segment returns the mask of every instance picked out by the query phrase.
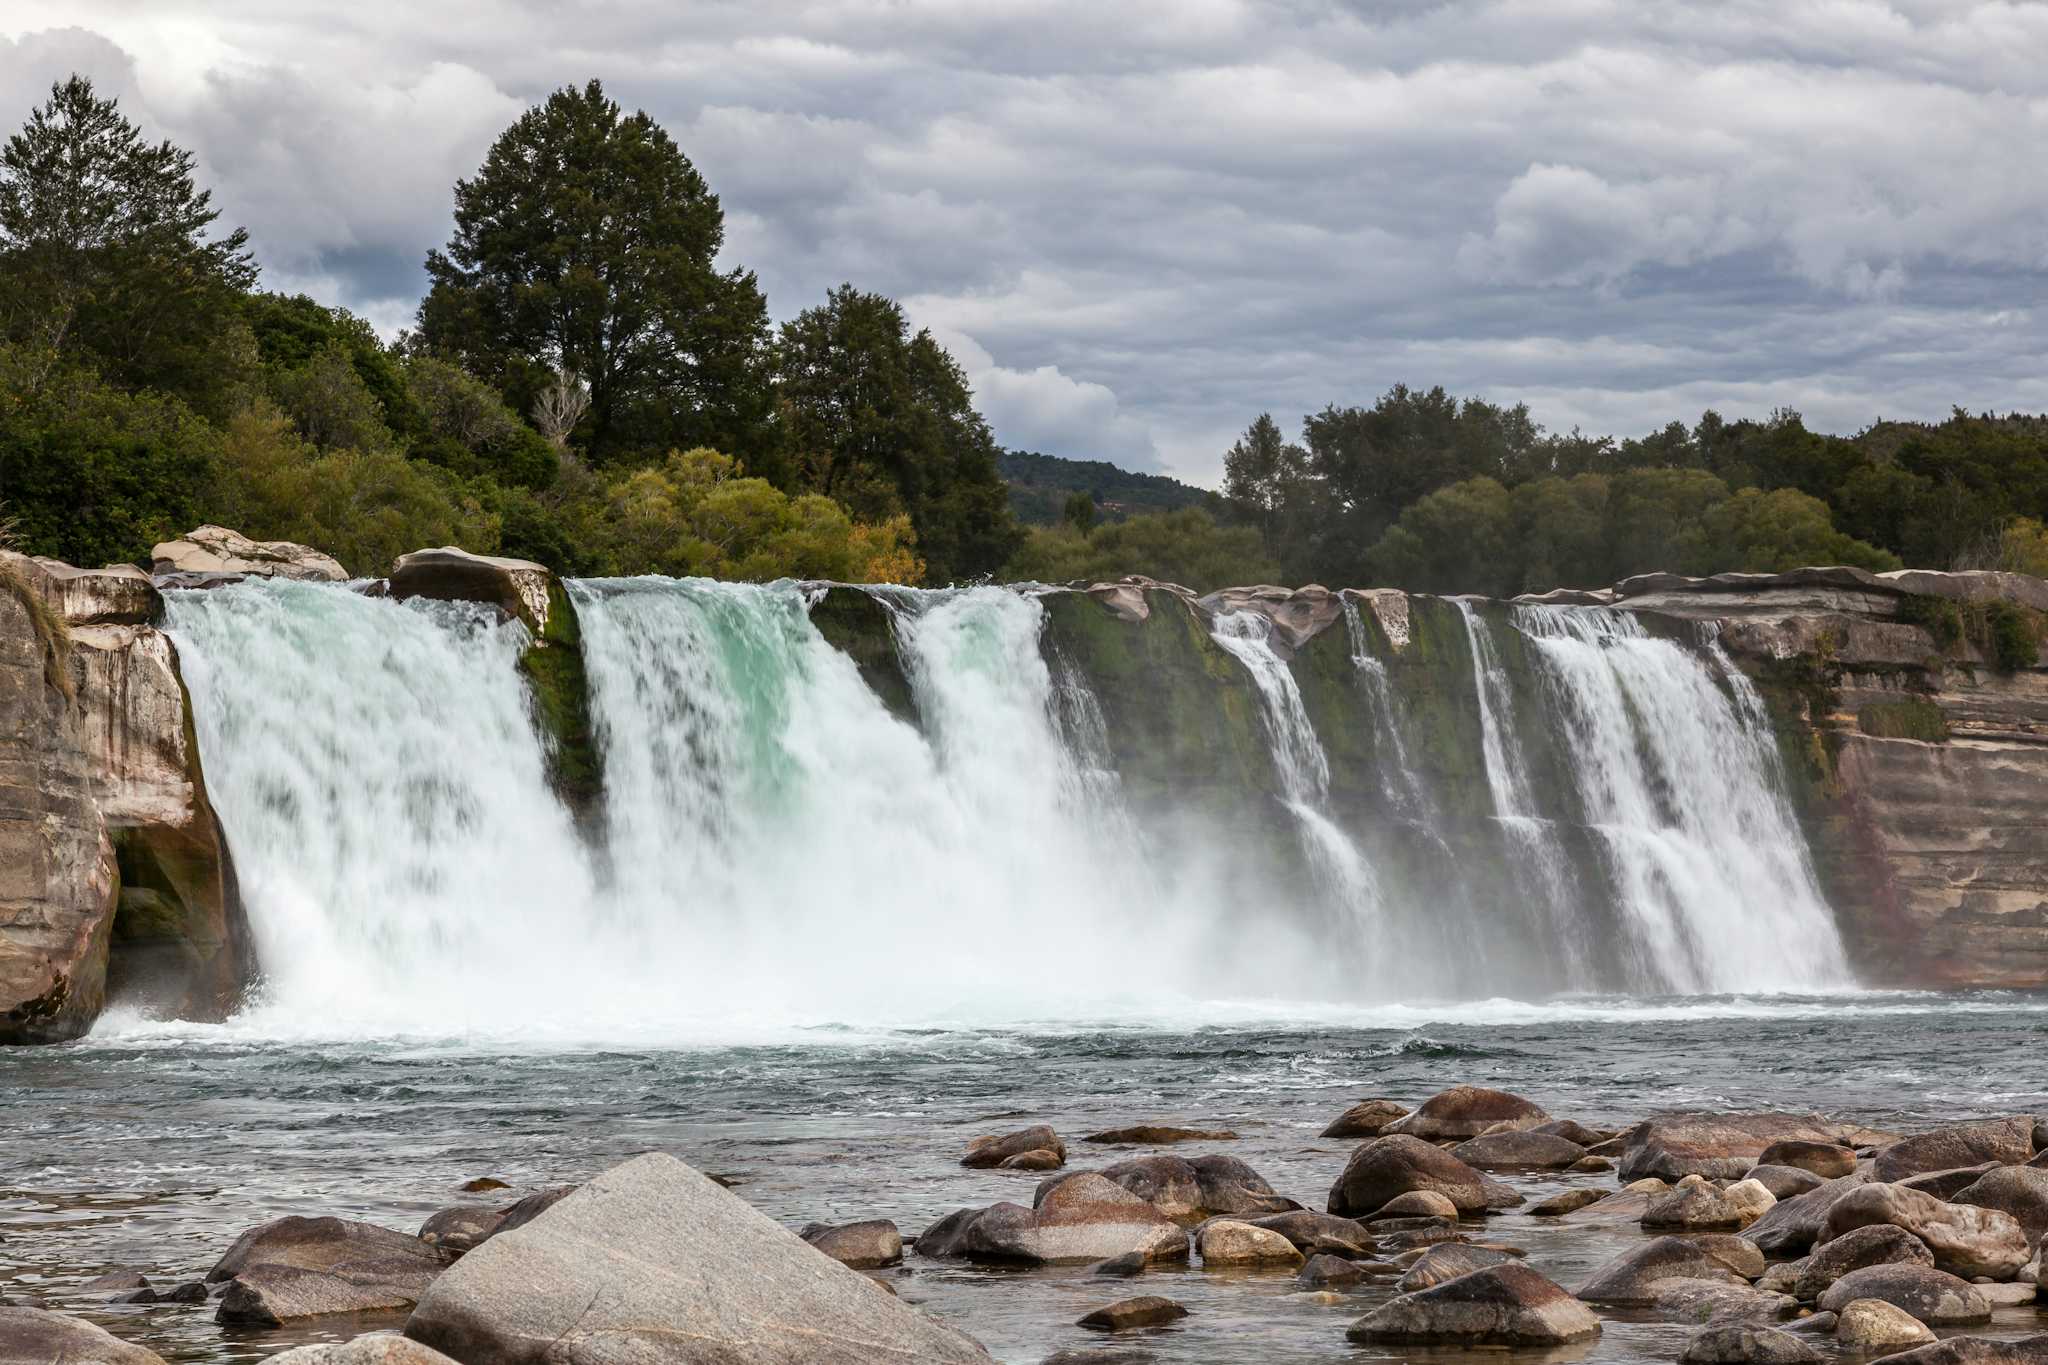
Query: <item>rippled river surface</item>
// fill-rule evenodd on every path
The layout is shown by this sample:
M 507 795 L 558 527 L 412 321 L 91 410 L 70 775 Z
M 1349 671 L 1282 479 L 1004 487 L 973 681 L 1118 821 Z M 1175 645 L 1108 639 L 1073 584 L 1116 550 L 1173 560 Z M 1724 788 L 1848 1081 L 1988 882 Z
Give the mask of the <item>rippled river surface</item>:
M 1352 1144 L 1317 1137 L 1350 1102 L 1379 1094 L 1414 1102 L 1459 1081 L 1498 1086 L 1534 1097 L 1554 1115 L 1613 1127 L 1671 1109 L 1794 1109 L 1903 1129 L 1968 1117 L 2048 1110 L 2048 994 L 1472 1004 L 1275 1021 L 1244 1010 L 1225 1023 L 1051 1024 L 875 1032 L 821 1027 L 767 1040 L 660 1046 L 467 1039 L 287 1040 L 246 1029 L 111 1022 L 77 1045 L 0 1051 L 0 1292 L 84 1315 L 177 1361 L 238 1361 L 400 1320 L 322 1320 L 289 1331 L 232 1333 L 213 1324 L 211 1305 L 94 1306 L 78 1286 L 110 1268 L 141 1268 L 162 1289 L 203 1273 L 242 1228 L 283 1214 L 334 1214 L 412 1230 L 434 1210 L 467 1200 L 455 1187 L 484 1174 L 524 1187 L 576 1181 L 634 1153 L 661 1148 L 736 1182 L 735 1192 L 788 1225 L 889 1217 L 910 1233 L 957 1207 L 1028 1198 L 1037 1177 L 962 1169 L 957 1158 L 970 1136 L 1048 1121 L 1070 1142 L 1070 1170 L 1137 1154 L 1077 1140 L 1102 1128 L 1146 1121 L 1232 1128 L 1240 1138 L 1210 1146 L 1247 1159 L 1281 1192 L 1319 1209 Z M 1344 1328 L 1391 1291 L 1304 1294 L 1288 1274 L 1167 1269 L 1112 1282 L 1079 1270 L 999 1272 L 925 1260 L 912 1253 L 888 1278 L 905 1299 L 963 1326 L 1004 1362 L 1036 1362 L 1058 1348 L 1102 1343 L 1072 1324 L 1087 1310 L 1131 1293 L 1165 1293 L 1192 1311 L 1181 1324 L 1116 1339 L 1162 1362 L 1440 1360 L 1451 1356 L 1350 1347 Z M 1526 1247 L 1531 1264 L 1569 1287 L 1641 1234 L 1570 1226 L 1512 1213 L 1487 1221 L 1485 1236 Z M 1675 1359 L 1680 1329 L 1610 1317 L 1599 1342 L 1546 1360 Z M 2000 1309 L 1992 1335 L 2048 1331 L 2048 1313 Z M 1534 1198 L 1564 1181 L 1510 1177 Z

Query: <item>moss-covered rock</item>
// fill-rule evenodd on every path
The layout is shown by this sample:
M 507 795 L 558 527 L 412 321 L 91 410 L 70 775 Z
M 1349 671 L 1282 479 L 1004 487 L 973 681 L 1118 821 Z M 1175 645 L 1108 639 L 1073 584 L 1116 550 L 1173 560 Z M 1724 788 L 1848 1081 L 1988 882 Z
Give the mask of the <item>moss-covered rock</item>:
M 865 682 L 892 714 L 915 725 L 918 714 L 914 691 L 905 670 L 898 645 L 894 615 L 888 604 L 869 592 L 843 583 L 825 586 L 810 605 L 810 619 L 823 638 L 853 661 Z
M 593 819 L 603 795 L 603 759 L 593 732 L 589 690 L 579 622 L 572 601 L 557 578 L 547 579 L 547 614 L 519 662 L 528 683 L 539 727 L 548 748 L 550 781 L 565 806 L 582 821 Z

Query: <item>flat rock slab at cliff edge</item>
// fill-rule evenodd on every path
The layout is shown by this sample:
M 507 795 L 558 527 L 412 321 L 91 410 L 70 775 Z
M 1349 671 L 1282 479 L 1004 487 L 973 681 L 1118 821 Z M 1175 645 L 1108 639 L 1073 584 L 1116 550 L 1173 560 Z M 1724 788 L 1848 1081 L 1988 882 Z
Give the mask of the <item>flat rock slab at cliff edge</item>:
M 419 598 L 447 601 L 467 601 L 496 606 L 508 615 L 519 619 L 537 634 L 546 628 L 549 619 L 551 572 L 533 561 L 475 555 L 452 546 L 410 552 L 396 559 L 389 576 L 389 594 L 396 600 Z
M 345 582 L 349 576 L 337 559 L 309 547 L 286 541 L 258 542 L 230 529 L 208 524 L 200 526 L 179 539 L 157 544 L 152 551 L 154 574 L 232 574 L 330 582 Z
M 651 1152 L 605 1172 L 522 1228 L 495 1236 L 441 1275 L 407 1323 L 406 1334 L 468 1365 L 651 1365 L 717 1360 L 722 1365 L 878 1365 L 885 1362 L 988 1365 L 989 1355 L 969 1337 L 901 1303 L 866 1277 L 839 1264 L 671 1155 Z

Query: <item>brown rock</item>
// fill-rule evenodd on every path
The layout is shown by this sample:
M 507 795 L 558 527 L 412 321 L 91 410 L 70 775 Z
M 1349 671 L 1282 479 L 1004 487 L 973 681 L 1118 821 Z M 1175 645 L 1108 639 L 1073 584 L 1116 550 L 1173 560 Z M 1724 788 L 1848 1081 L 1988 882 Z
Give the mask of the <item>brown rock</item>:
M 1374 1098 L 1362 1101 L 1352 1106 L 1324 1129 L 1320 1136 L 1332 1138 L 1368 1138 L 1380 1136 L 1387 1125 L 1406 1117 L 1410 1112 L 1407 1107 L 1389 1099 Z
M 1922 1173 L 1896 1182 L 1902 1188 L 1913 1189 L 1945 1201 L 1949 1200 L 1993 1170 L 2003 1169 L 1998 1162 L 1986 1162 L 1974 1166 Z
M 1456 1219 L 1459 1214 L 1458 1206 L 1448 1197 L 1433 1190 L 1414 1190 L 1397 1196 L 1369 1216 L 1373 1220 L 1416 1218 Z
M 1804 1168 L 1760 1164 L 1752 1169 L 1747 1177 L 1763 1185 L 1777 1201 L 1783 1201 L 1808 1192 L 1825 1183 L 1823 1178 Z
M 1616 1137 L 1613 1132 L 1592 1129 L 1572 1120 L 1554 1120 L 1537 1126 L 1530 1131 L 1564 1138 L 1584 1148 L 1595 1147 Z
M 1200 1254 L 1204 1266 L 1209 1268 L 1278 1265 L 1297 1266 L 1303 1263 L 1303 1255 L 1290 1240 L 1277 1231 L 1230 1219 L 1217 1219 L 1204 1224 L 1195 1238 L 1196 1249 Z
M 1440 1285 L 1396 1298 L 1354 1323 L 1347 1334 L 1352 1341 L 1362 1343 L 1552 1346 L 1590 1339 L 1600 1334 L 1600 1318 L 1554 1283 L 1521 1263 L 1512 1262 L 1479 1270 Z
M 1609 1197 L 1608 1192 L 1590 1188 L 1579 1188 L 1560 1192 L 1532 1206 L 1528 1211 L 1532 1216 L 1555 1217 L 1576 1212 Z
M 1461 1243 L 1447 1243 L 1428 1248 L 1397 1282 L 1397 1288 L 1404 1293 L 1426 1289 L 1488 1266 L 1506 1263 L 1514 1258 L 1502 1252 Z
M 1761 1152 L 1758 1158 L 1759 1165 L 1772 1165 L 1796 1168 L 1810 1172 L 1824 1180 L 1852 1174 L 1858 1166 L 1854 1149 L 1834 1143 L 1799 1140 L 1785 1140 L 1772 1143 Z
M 1691 1235 L 1687 1240 L 1746 1280 L 1757 1281 L 1765 1274 L 1768 1265 L 1760 1248 L 1743 1238 L 1729 1234 L 1707 1233 Z
M 897 1227 L 891 1220 L 869 1220 L 842 1225 L 810 1224 L 800 1233 L 803 1240 L 838 1262 L 855 1269 L 874 1269 L 901 1263 L 903 1242 Z
M 1715 1179 L 1740 1179 L 1773 1143 L 1789 1140 L 1832 1142 L 1836 1133 L 1818 1116 L 1775 1113 L 1716 1114 L 1692 1113 L 1644 1121 L 1626 1133 L 1619 1169 L 1624 1182 L 1652 1176 L 1674 1181 L 1692 1173 Z
M 417 1238 L 364 1223 L 331 1218 L 286 1217 L 245 1232 L 205 1277 L 209 1283 L 228 1282 L 215 1314 L 222 1324 L 275 1326 L 295 1319 L 334 1313 L 392 1310 L 413 1306 L 449 1262 L 447 1254 Z
M 1954 1169 L 1983 1163 L 2022 1164 L 2032 1156 L 2033 1118 L 2023 1116 L 1951 1125 L 1899 1141 L 1879 1151 L 1873 1164 L 1873 1180 L 1889 1184 L 1925 1172 Z
M 1469 1139 L 1451 1149 L 1451 1154 L 1478 1170 L 1555 1170 L 1568 1168 L 1585 1158 L 1583 1148 L 1564 1138 L 1532 1131 L 1510 1130 L 1490 1133 Z
M 1058 1169 L 1065 1164 L 1061 1153 L 1045 1148 L 1036 1148 L 1006 1157 L 998 1164 L 997 1169 L 1030 1172 L 1044 1172 Z
M 1951 1197 L 1950 1202 L 1992 1209 L 2008 1214 L 2020 1224 L 2031 1244 L 2037 1247 L 2048 1233 L 2048 1170 L 2016 1166 L 2006 1166 L 1994 1169 Z
M 471 1193 L 491 1192 L 508 1188 L 508 1183 L 493 1177 L 478 1177 L 465 1182 L 459 1187 L 462 1192 Z
M 463 1254 L 496 1232 L 505 1215 L 505 1210 L 493 1210 L 475 1206 L 456 1206 L 438 1211 L 419 1228 L 418 1239 L 428 1245 L 452 1254 Z
M 1382 1132 L 1405 1134 L 1423 1139 L 1470 1138 L 1503 1122 L 1530 1129 L 1549 1120 L 1549 1116 L 1531 1101 L 1507 1092 L 1462 1084 L 1428 1098 L 1411 1114 L 1385 1126 Z
M 1955 1276 L 1926 1266 L 1899 1263 L 1863 1267 L 1841 1276 L 1818 1298 L 1818 1308 L 1840 1314 L 1846 1306 L 1860 1299 L 1878 1299 L 1902 1309 L 1919 1320 L 1933 1326 L 1964 1325 L 1989 1321 L 1990 1305 L 1971 1285 Z
M 343 1343 L 327 1343 L 303 1346 L 268 1358 L 264 1365 L 457 1365 L 450 1358 L 427 1346 L 393 1333 L 370 1333 Z
M 2000 1340 L 1969 1336 L 1954 1337 L 1884 1358 L 1892 1365 L 2048 1365 L 2048 1335 L 2036 1335 L 2016 1340 Z
M 1617 1306 L 1650 1306 L 1658 1302 L 1659 1286 L 1667 1281 L 1686 1280 L 1747 1287 L 1747 1281 L 1724 1261 L 1688 1237 L 1663 1236 L 1633 1248 L 1602 1267 L 1577 1290 L 1578 1297 L 1590 1303 Z
M 1356 1220 L 1304 1209 L 1247 1220 L 1254 1226 L 1279 1233 L 1306 1256 L 1328 1254 L 1357 1259 L 1371 1257 L 1376 1251 L 1375 1240 L 1364 1225 Z
M 1082 1141 L 1097 1144 L 1163 1145 L 1194 1141 L 1227 1141 L 1236 1139 L 1239 1134 L 1230 1130 L 1202 1129 L 1155 1125 L 1137 1125 L 1103 1131 L 1086 1137 Z
M 1150 1261 L 1185 1259 L 1188 1241 L 1180 1226 L 1152 1204 L 1099 1175 L 1085 1173 L 1067 1178 L 1045 1193 L 1035 1209 L 1002 1202 L 973 1216 L 957 1232 L 957 1253 L 974 1259 L 1039 1264 L 1088 1263 L 1136 1252 Z M 920 1240 L 920 1251 L 946 1255 Z
M 978 1137 L 970 1141 L 960 1164 L 970 1168 L 994 1168 L 1016 1155 L 1037 1150 L 1053 1151 L 1064 1162 L 1065 1146 L 1050 1126 L 1040 1125 L 1007 1135 Z
M 1868 1183 L 1867 1174 L 1860 1172 L 1825 1183 L 1814 1190 L 1776 1204 L 1742 1234 L 1755 1242 L 1770 1256 L 1794 1256 L 1806 1252 L 1821 1236 L 1829 1210 L 1844 1195 Z
M 1924 1243 L 1908 1231 L 1886 1223 L 1856 1228 L 1819 1246 L 1806 1261 L 1805 1267 L 1791 1292 L 1804 1301 L 1816 1300 L 1841 1277 L 1852 1271 L 1874 1265 L 1895 1264 L 1917 1264 L 1933 1268 L 1934 1259 Z
M 1297 1282 L 1308 1288 L 1320 1289 L 1345 1287 L 1365 1282 L 1371 1277 L 1353 1261 L 1335 1255 L 1318 1254 L 1310 1257 L 1297 1276 Z
M 1190 1159 L 1163 1154 L 1135 1158 L 1106 1167 L 1098 1174 L 1156 1206 L 1170 1217 L 1191 1222 L 1214 1216 L 1264 1215 L 1297 1209 L 1299 1205 L 1276 1194 L 1259 1174 L 1236 1157 L 1208 1155 Z M 1040 1183 L 1038 1198 L 1060 1183 L 1057 1179 Z
M 1860 1299 L 1844 1305 L 1838 1312 L 1836 1336 L 1839 1344 L 1846 1350 L 1869 1354 L 1892 1354 L 1904 1349 L 1934 1341 L 1936 1336 L 1929 1327 L 1899 1307 L 1879 1299 Z
M 1855 1228 L 1885 1223 L 1905 1229 L 1929 1247 L 1936 1267 L 1967 1279 L 1982 1276 L 1995 1280 L 2008 1279 L 2032 1258 L 2025 1231 L 2015 1218 L 1996 1210 L 1946 1202 L 1900 1186 L 1873 1183 L 1848 1193 L 1829 1209 L 1821 1241 L 1832 1240 Z
M 142 1365 L 164 1365 L 162 1358 L 153 1352 L 125 1342 L 93 1324 L 34 1307 L 0 1307 L 0 1365 Z
M 1377 1210 L 1399 1195 L 1415 1190 L 1430 1190 L 1448 1197 L 1461 1213 L 1479 1213 L 1491 1208 L 1515 1207 L 1524 1201 L 1518 1193 L 1485 1177 L 1464 1162 L 1410 1134 L 1395 1134 L 1376 1139 L 1356 1149 L 1329 1194 L 1328 1212 L 1351 1217 Z
M 536 637 L 546 629 L 550 617 L 553 576 L 543 565 L 527 560 L 476 555 L 452 546 L 401 554 L 391 568 L 387 591 L 394 600 L 417 598 L 445 601 L 468 601 L 496 607 L 508 617 L 521 620 Z
M 1158 1296 L 1139 1296 L 1114 1303 L 1093 1311 L 1079 1319 L 1077 1325 L 1093 1330 L 1114 1331 L 1163 1325 L 1188 1316 L 1188 1310 L 1172 1300 Z
M 1682 1365 L 1812 1365 L 1825 1359 L 1818 1350 L 1798 1336 L 1777 1328 L 1746 1322 L 1705 1325 L 1688 1338 L 1678 1357 Z
M 1754 1222 L 1776 1203 L 1763 1184 L 1749 1179 L 1737 1182 L 1721 1190 L 1699 1177 L 1688 1177 L 1669 1194 L 1652 1199 L 1641 1220 L 1645 1229 L 1675 1229 L 1679 1230 L 1740 1229 Z

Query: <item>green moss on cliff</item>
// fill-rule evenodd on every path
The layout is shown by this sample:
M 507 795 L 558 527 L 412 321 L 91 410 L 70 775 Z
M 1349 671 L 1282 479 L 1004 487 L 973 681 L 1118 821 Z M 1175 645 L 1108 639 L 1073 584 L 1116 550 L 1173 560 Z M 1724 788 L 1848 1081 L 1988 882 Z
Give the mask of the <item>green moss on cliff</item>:
M 885 604 L 860 588 L 833 584 L 810 609 L 810 620 L 825 640 L 852 660 L 866 683 L 892 713 L 914 725 L 919 718 L 914 691 L 903 666 L 896 639 L 893 615 Z
M 520 666 L 527 679 L 542 734 L 548 742 L 551 781 L 561 801 L 581 818 L 590 816 L 602 795 L 602 762 L 592 729 L 588 684 L 578 619 L 570 598 L 558 580 L 550 578 L 548 622 L 521 657 Z
M 1903 738 L 1935 743 L 1946 742 L 1950 735 L 1942 709 L 1929 699 L 1915 697 L 1896 701 L 1871 703 L 1860 708 L 1857 713 L 1858 728 L 1863 734 L 1884 738 Z

